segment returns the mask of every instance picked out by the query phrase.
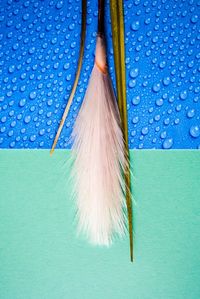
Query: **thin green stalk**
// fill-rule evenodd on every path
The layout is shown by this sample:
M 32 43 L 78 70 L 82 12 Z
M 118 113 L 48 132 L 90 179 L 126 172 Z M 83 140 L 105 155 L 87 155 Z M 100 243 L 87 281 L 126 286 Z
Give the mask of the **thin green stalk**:
M 131 189 L 131 184 L 130 165 L 130 161 L 128 143 L 128 130 L 127 111 L 126 90 L 126 80 L 125 59 L 125 52 L 124 31 L 124 19 L 123 0 L 118 0 L 118 6 L 119 28 L 119 35 L 121 48 L 120 54 L 121 62 L 121 78 L 123 87 L 122 89 L 123 103 L 122 108 L 123 106 L 123 110 L 122 112 L 123 116 L 122 118 L 124 122 L 123 125 L 124 130 L 125 148 L 127 156 L 127 160 L 128 164 L 126 169 L 125 170 L 126 193 L 127 208 L 128 212 L 129 228 L 130 250 L 131 261 L 133 261 L 133 233 L 132 214 L 132 210 Z
M 122 111 L 122 106 L 121 108 L 122 101 L 118 100 L 122 98 L 121 87 L 121 81 L 120 62 L 120 44 L 118 38 L 118 26 L 119 28 L 117 11 L 116 7 L 117 3 L 112 3 L 116 1 L 113 1 L 111 0 L 110 3 L 111 22 L 112 28 L 112 38 L 114 53 L 114 57 L 115 73 L 117 89 L 117 97 L 118 101 L 119 111 Z
M 53 153 L 55 148 L 61 132 L 65 121 L 67 116 L 72 102 L 75 94 L 79 79 L 81 70 L 84 52 L 85 39 L 86 33 L 86 25 L 87 5 L 87 0 L 82 0 L 82 14 L 81 33 L 81 37 L 80 48 L 78 64 L 77 70 L 74 83 L 72 89 L 70 96 L 63 114 L 61 119 L 59 127 L 50 152 L 51 156 Z
M 127 163 L 124 175 L 125 179 L 125 183 L 126 201 L 128 216 L 129 237 L 130 249 L 130 258 L 133 262 L 133 232 L 132 211 L 131 188 L 130 162 L 128 143 L 128 132 L 127 113 L 126 90 L 126 83 L 125 60 L 124 32 L 124 19 L 123 4 L 123 0 L 110 0 L 111 21 L 112 27 L 113 46 L 114 50 L 114 56 L 116 77 L 116 81 L 118 101 L 119 109 L 121 118 L 123 134 L 124 136 L 125 152 L 127 160 Z

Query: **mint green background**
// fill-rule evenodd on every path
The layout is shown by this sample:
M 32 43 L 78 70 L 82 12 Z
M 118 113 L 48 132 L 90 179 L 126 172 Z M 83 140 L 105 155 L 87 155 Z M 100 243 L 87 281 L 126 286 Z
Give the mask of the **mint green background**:
M 134 175 L 133 179 L 134 197 L 136 201 L 134 208 L 135 248 L 135 262 L 131 265 L 129 258 L 128 239 L 117 240 L 110 249 L 92 247 L 83 239 L 76 237 L 76 223 L 74 219 L 75 212 L 73 202 L 70 198 L 71 185 L 67 181 L 69 170 L 67 164 L 71 152 L 59 150 L 50 158 L 48 150 L 0 150 L 0 299 L 159 299 L 200 299 L 200 293 L 200 183 L 200 151 L 162 151 L 147 150 L 131 151 L 131 157 Z

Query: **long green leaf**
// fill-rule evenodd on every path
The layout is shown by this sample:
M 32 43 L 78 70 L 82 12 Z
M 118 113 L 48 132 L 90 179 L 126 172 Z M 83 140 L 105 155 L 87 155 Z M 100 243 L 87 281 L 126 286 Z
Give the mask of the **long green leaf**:
M 61 132 L 65 121 L 67 116 L 72 102 L 75 94 L 79 79 L 81 70 L 84 52 L 85 39 L 86 33 L 86 26 L 87 6 L 87 0 L 82 0 L 82 13 L 81 32 L 81 38 L 79 56 L 78 65 L 74 83 L 72 89 L 70 96 L 60 122 L 60 124 L 51 149 L 50 154 L 53 154 L 55 148 Z
M 125 60 L 125 56 L 124 33 L 124 21 L 123 0 L 110 0 L 111 23 L 112 27 L 112 34 L 114 53 L 114 57 L 116 78 L 116 82 L 118 103 L 120 113 L 125 146 L 125 152 L 127 160 L 127 164 L 124 175 L 125 177 L 125 183 L 126 201 L 128 216 L 129 235 L 130 251 L 130 258 L 133 262 L 133 233 L 132 210 L 131 187 L 130 162 L 128 143 L 128 130 L 127 113 L 126 90 L 126 83 Z

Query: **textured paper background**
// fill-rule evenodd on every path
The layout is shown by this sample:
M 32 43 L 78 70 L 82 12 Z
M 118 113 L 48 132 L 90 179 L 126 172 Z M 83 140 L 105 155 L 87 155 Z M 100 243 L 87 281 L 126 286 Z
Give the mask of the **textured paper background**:
M 200 299 L 200 257 L 199 253 L 200 243 L 200 189 L 199 185 L 200 171 L 200 153 L 196 151 L 131 151 L 132 164 L 134 169 L 134 196 L 138 206 L 134 207 L 135 245 L 135 261 L 132 265 L 129 261 L 128 239 L 117 240 L 110 249 L 106 249 L 89 246 L 85 240 L 76 237 L 76 223 L 74 219 L 75 212 L 70 197 L 71 187 L 67 182 L 69 171 L 65 164 L 71 152 L 59 150 L 51 158 L 47 150 L 0 150 L 0 299 L 7 299 L 110 299 Z

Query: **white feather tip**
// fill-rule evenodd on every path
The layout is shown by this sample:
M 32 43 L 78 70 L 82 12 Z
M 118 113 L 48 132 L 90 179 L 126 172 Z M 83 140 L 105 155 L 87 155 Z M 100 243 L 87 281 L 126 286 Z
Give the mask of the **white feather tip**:
M 107 74 L 105 50 L 103 40 L 98 36 L 97 41 L 95 64 L 93 68 L 88 87 L 80 110 L 76 120 L 72 135 L 74 140 L 73 149 L 75 153 L 74 169 L 77 206 L 79 231 L 84 233 L 91 243 L 101 245 L 110 245 L 115 234 L 123 235 L 125 227 L 125 222 L 124 205 L 125 201 L 124 196 L 124 182 L 123 175 L 125 164 L 124 147 L 123 136 L 120 125 L 120 118 L 118 108 L 109 75 Z

